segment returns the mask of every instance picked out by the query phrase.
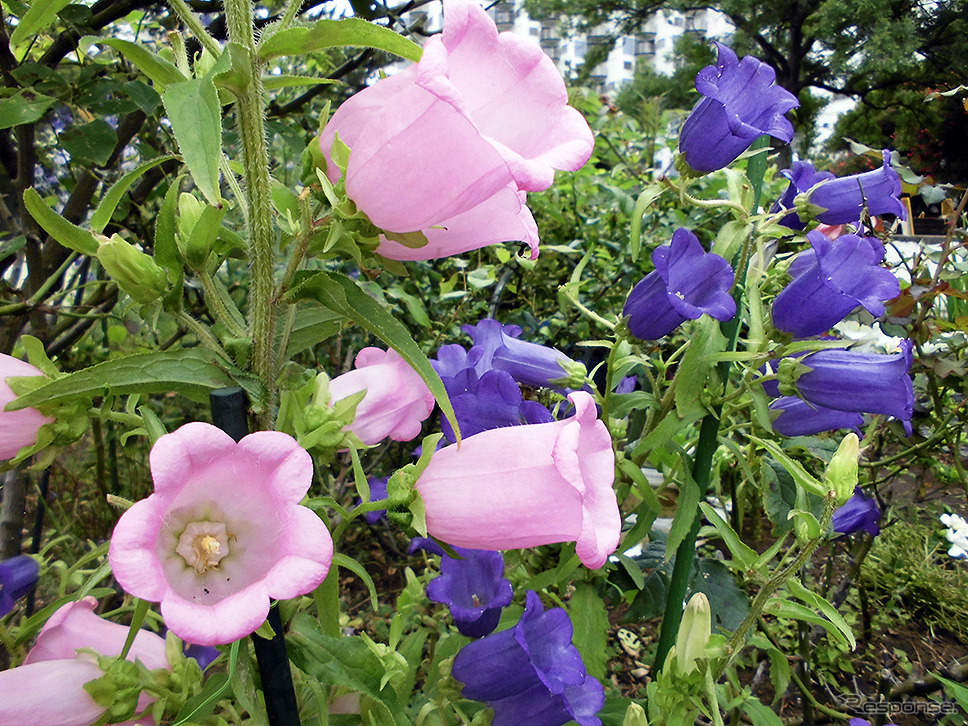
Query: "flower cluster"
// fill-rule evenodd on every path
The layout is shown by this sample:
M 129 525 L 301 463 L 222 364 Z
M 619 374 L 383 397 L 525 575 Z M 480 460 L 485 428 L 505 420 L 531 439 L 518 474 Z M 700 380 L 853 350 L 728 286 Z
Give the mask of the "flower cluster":
M 520 386 L 552 387 L 581 366 L 562 353 L 552 348 L 519 339 L 522 330 L 516 325 L 506 325 L 488 318 L 474 325 L 463 326 L 463 330 L 473 339 L 470 350 L 455 344 L 441 347 L 432 365 L 441 377 L 452 403 L 463 437 L 500 427 L 546 423 L 554 420 L 550 411 L 539 402 L 523 399 Z M 456 438 L 449 422 L 443 420 L 442 429 L 449 441 L 455 442 Z

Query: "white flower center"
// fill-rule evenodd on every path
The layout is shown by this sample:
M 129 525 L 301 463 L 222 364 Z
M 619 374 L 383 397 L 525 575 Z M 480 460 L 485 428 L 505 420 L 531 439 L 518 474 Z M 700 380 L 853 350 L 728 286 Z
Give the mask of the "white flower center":
M 197 521 L 188 524 L 179 539 L 176 551 L 188 565 L 192 567 L 198 575 L 202 575 L 218 567 L 220 561 L 229 554 L 228 540 L 232 536 L 227 534 L 225 524 L 221 522 Z

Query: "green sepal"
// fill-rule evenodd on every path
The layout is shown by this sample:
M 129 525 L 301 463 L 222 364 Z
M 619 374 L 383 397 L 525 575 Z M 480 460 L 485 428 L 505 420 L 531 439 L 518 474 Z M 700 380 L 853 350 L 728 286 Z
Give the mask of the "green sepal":
M 387 502 L 388 518 L 415 531 L 421 536 L 428 536 L 426 522 L 425 505 L 416 488 L 417 481 L 430 463 L 438 443 L 443 437 L 442 432 L 423 438 L 421 454 L 417 462 L 402 467 L 389 478 L 387 485 Z

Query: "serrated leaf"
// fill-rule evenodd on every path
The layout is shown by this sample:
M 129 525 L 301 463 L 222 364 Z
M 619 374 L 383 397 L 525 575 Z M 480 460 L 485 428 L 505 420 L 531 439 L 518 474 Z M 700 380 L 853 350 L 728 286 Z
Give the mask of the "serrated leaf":
M 116 38 L 103 38 L 92 36 L 86 36 L 79 41 L 82 49 L 93 44 L 108 46 L 119 52 L 153 82 L 158 90 L 163 90 L 168 86 L 189 80 L 173 64 L 148 50 L 145 46 Z
M 33 188 L 28 188 L 24 193 L 24 202 L 27 210 L 44 231 L 60 244 L 67 248 L 89 256 L 96 256 L 99 247 L 99 243 L 91 232 L 75 225 L 50 208 Z
M 196 400 L 207 401 L 209 390 L 238 384 L 217 361 L 215 354 L 198 348 L 140 354 L 110 360 L 62 377 L 18 398 L 9 406 L 9 410 L 61 403 L 73 399 L 106 394 L 121 395 L 138 393 L 153 394 L 176 391 Z
M 679 485 L 679 495 L 676 506 L 676 512 L 666 542 L 665 561 L 670 561 L 679 546 L 685 539 L 698 515 L 697 509 L 700 499 L 699 488 L 690 473 L 685 471 L 685 480 Z
M 856 649 L 856 642 L 851 628 L 841 614 L 826 599 L 804 587 L 796 577 L 788 579 L 786 585 L 791 594 L 806 604 L 816 608 L 831 621 L 849 642 L 851 649 Z
M 56 16 L 71 0 L 31 0 L 26 13 L 21 17 L 10 36 L 10 43 L 13 47 L 17 47 L 27 42 L 40 31 L 48 26 Z
M 291 659 L 296 666 L 322 684 L 334 686 L 341 686 L 365 695 L 384 706 L 401 726 L 407 723 L 397 702 L 396 693 L 390 685 L 381 688 L 381 681 L 386 675 L 386 669 L 378 657 L 360 637 L 333 637 L 321 632 L 317 620 L 303 613 L 296 613 L 287 640 Z
M 831 621 L 803 605 L 789 600 L 773 599 L 765 609 L 768 614 L 778 617 L 802 621 L 820 625 L 841 645 L 845 648 L 851 648 L 850 643 L 838 627 Z
M 219 164 L 221 157 L 221 108 L 216 87 L 210 76 L 175 83 L 162 93 L 162 99 L 180 150 L 196 184 L 211 205 L 221 206 L 221 196 L 219 192 Z
M 296 319 L 290 337 L 286 355 L 287 359 L 292 359 L 296 354 L 314 347 L 319 343 L 335 335 L 350 324 L 342 315 L 326 308 L 318 306 L 297 310 Z
M 676 376 L 677 382 L 675 393 L 676 412 L 683 417 L 701 401 L 702 393 L 708 384 L 709 374 L 715 364 L 711 358 L 714 354 L 722 352 L 726 346 L 726 339 L 721 333 L 718 321 L 708 316 L 704 316 L 694 328 L 691 344 L 684 354 Z
M 386 51 L 412 61 L 419 61 L 422 51 L 420 46 L 408 39 L 384 27 L 372 24 L 359 18 L 349 18 L 341 20 L 319 20 L 309 27 L 294 27 L 269 35 L 258 49 L 259 55 L 265 60 L 283 56 L 300 55 L 332 47 L 348 46 L 373 48 Z
M 589 584 L 581 583 L 577 588 L 568 602 L 568 612 L 573 625 L 573 642 L 581 655 L 589 674 L 601 681 L 605 678 L 609 653 L 608 644 L 608 635 L 609 623 L 607 610 L 601 598 Z
M 102 197 L 91 217 L 88 224 L 91 230 L 96 233 L 101 233 L 110 221 L 117 206 L 133 183 L 149 170 L 167 161 L 177 158 L 173 155 L 166 155 L 143 163 L 133 170 L 125 174 L 113 184 L 109 190 Z
M 285 297 L 286 302 L 309 300 L 316 302 L 352 321 L 375 335 L 396 351 L 422 377 L 459 437 L 459 427 L 445 388 L 440 378 L 414 340 L 407 329 L 390 311 L 364 292 L 352 279 L 337 273 L 318 271 L 301 275 Z

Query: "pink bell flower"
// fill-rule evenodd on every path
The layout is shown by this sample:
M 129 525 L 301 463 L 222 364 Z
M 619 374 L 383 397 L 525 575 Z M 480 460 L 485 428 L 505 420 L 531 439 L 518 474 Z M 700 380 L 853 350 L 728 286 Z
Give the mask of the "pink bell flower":
M 435 399 L 423 379 L 396 351 L 369 347 L 361 350 L 356 358 L 354 369 L 329 381 L 330 404 L 364 390 L 366 394 L 356 409 L 356 418 L 347 428 L 365 444 L 371 447 L 388 437 L 396 441 L 409 441 L 420 433 L 422 423 L 433 411 Z
M 52 423 L 54 419 L 47 417 L 34 408 L 26 408 L 14 411 L 4 411 L 3 408 L 17 398 L 5 378 L 12 377 L 35 376 L 43 375 L 39 369 L 28 363 L 5 354 L 0 354 L 0 460 L 7 460 L 15 457 L 22 447 L 35 445 L 39 429 L 45 424 Z
M 84 684 L 102 677 L 103 673 L 94 660 L 70 658 L 36 662 L 0 672 L 0 723 L 23 726 L 91 726 L 106 712 L 106 707 L 98 704 L 83 688 Z
M 312 591 L 325 579 L 333 554 L 332 539 L 324 524 L 311 510 L 298 504 L 310 487 L 314 470 L 310 456 L 289 435 L 278 432 L 254 432 L 236 443 L 230 436 L 210 424 L 194 422 L 158 439 L 149 456 L 155 493 L 135 504 L 122 515 L 112 535 L 109 559 L 117 581 L 128 594 L 161 604 L 161 612 L 169 629 L 184 640 L 203 646 L 230 643 L 255 631 L 265 621 L 272 599 L 290 599 Z
M 79 650 L 89 649 L 108 657 L 120 655 L 129 631 L 128 626 L 107 621 L 93 613 L 98 602 L 92 596 L 62 606 L 46 622 L 22 666 L 0 672 L 0 723 L 33 724 L 37 726 L 89 726 L 101 717 L 107 708 L 95 702 L 83 687 L 85 683 L 99 679 L 104 675 L 96 663 L 93 655 Z M 138 660 L 149 670 L 170 669 L 163 638 L 146 630 L 140 630 L 126 658 L 132 661 Z M 144 692 L 138 702 L 138 712 L 142 712 L 155 700 Z M 149 715 L 135 721 L 127 721 L 127 725 L 156 723 Z
M 460 446 L 452 445 L 437 451 L 415 484 L 425 504 L 427 533 L 451 545 L 484 550 L 505 550 L 576 540 L 579 559 L 589 568 L 600 568 L 619 543 L 621 519 L 614 490 L 614 457 L 611 438 L 605 424 L 599 420 L 593 399 L 587 392 L 575 392 L 568 396 L 575 408 L 575 415 L 565 420 L 487 430 L 465 439 Z
M 342 104 L 321 134 L 321 150 L 328 159 L 328 178 L 335 183 L 342 173 L 329 157 L 336 134 L 351 149 L 345 180 L 347 194 L 375 225 L 393 233 L 424 232 L 430 244 L 413 249 L 384 238 L 377 252 L 392 259 L 421 260 L 457 254 L 502 241 L 523 241 L 530 245 L 533 258 L 537 256 L 538 230 L 526 204 L 525 192 L 545 190 L 552 184 L 555 170 L 578 170 L 590 157 L 594 141 L 587 123 L 577 110 L 569 106 L 565 84 L 553 62 L 533 39 L 498 32 L 494 23 L 480 6 L 467 0 L 444 0 L 444 31 L 426 42 L 420 62 L 363 90 Z
M 104 656 L 111 657 L 121 655 L 130 627 L 103 619 L 94 613 L 97 603 L 95 598 L 89 596 L 61 607 L 50 617 L 41 630 L 36 643 L 25 659 L 24 664 L 77 657 L 77 649 L 91 649 Z M 143 629 L 138 632 L 126 659 L 141 661 L 148 670 L 170 669 L 164 637 Z

